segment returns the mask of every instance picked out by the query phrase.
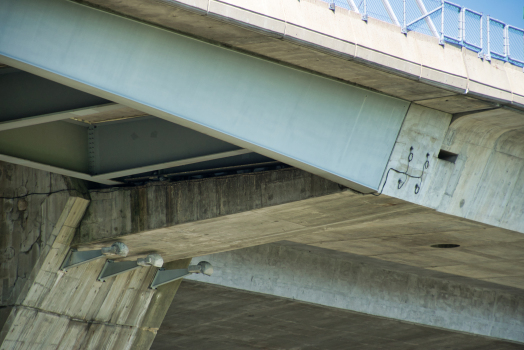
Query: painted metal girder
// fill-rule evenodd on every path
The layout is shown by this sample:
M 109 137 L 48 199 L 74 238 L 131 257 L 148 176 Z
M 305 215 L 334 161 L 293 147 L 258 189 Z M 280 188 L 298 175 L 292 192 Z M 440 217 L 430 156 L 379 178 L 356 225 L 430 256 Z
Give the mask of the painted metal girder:
M 174 167 L 208 160 L 234 156 L 249 153 L 250 151 L 179 125 L 154 117 L 143 117 L 99 124 L 89 127 L 89 140 L 90 173 L 96 178 L 110 179 L 138 173 L 166 168 Z
M 0 130 L 20 126 L 24 126 L 81 116 L 85 114 L 85 110 L 93 108 L 115 106 L 111 101 L 95 96 L 17 69 L 8 67 L 0 69 Z
M 2 131 L 0 129 L 0 160 L 11 162 L 106 184 L 117 184 L 111 179 L 169 168 L 173 168 L 247 154 L 250 151 L 176 124 L 154 117 L 140 117 L 92 125 L 59 121 Z
M 61 83 L 143 111 L 236 145 L 298 167 L 363 192 L 369 192 L 377 190 L 409 104 L 404 101 L 206 43 L 175 33 L 61 0 L 5 0 L 0 3 L 0 61 Z

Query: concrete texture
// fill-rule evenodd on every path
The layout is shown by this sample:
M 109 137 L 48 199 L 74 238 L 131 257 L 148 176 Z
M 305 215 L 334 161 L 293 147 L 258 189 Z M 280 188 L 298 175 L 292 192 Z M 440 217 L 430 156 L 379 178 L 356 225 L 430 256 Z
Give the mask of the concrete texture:
M 383 195 L 378 197 L 343 191 L 336 185 L 296 169 L 281 170 L 175 183 L 153 184 L 143 187 L 112 190 L 107 193 L 91 192 L 92 202 L 81 225 L 74 244 L 84 250 L 99 248 L 117 240 L 124 242 L 131 248 L 130 260 L 156 251 L 167 261 L 238 249 L 286 239 L 301 243 L 423 268 L 428 270 L 438 270 L 472 278 L 489 279 L 514 287 L 524 288 L 524 258 L 522 254 L 524 237 L 521 233 L 438 212 L 433 209 Z M 429 246 L 440 243 L 454 243 L 462 246 L 452 250 L 436 250 Z M 438 198 L 430 191 L 426 191 L 423 198 Z M 389 179 L 396 185 L 396 176 Z M 404 186 L 412 186 L 413 180 Z
M 97 260 L 70 269 L 65 273 L 59 269 L 68 251 L 76 229 L 89 203 L 83 193 L 87 191 L 83 183 L 62 176 L 0 162 L 0 190 L 3 197 L 0 201 L 2 215 L 0 223 L 2 262 L 2 298 L 0 306 L 0 349 L 149 349 L 180 282 L 164 285 L 154 291 L 148 288 L 157 269 L 145 267 L 101 282 L 95 281 L 106 259 Z M 164 268 L 184 268 L 188 266 L 190 259 L 169 262 Z M 9 198 L 28 195 L 14 200 Z
M 404 181 L 405 177 L 392 171 L 387 179 L 383 177 L 384 194 L 398 198 L 456 216 L 495 226 L 520 232 L 524 232 L 523 210 L 524 206 L 524 197 L 521 189 L 524 182 L 524 114 L 510 109 L 500 109 L 484 111 L 459 117 L 450 124 L 451 115 L 420 106 L 412 105 L 407 115 L 392 153 L 387 169 L 393 168 L 402 171 L 408 170 L 408 156 L 413 146 L 413 160 L 409 164 L 409 174 L 416 176 L 424 175 L 421 180 L 407 178 L 404 186 L 398 190 L 398 179 Z M 459 155 L 455 163 L 437 158 L 441 149 Z M 417 195 L 414 189 L 417 184 L 422 188 Z M 430 163 L 428 169 L 422 169 L 426 160 Z
M 524 342 L 524 293 L 519 289 L 435 271 L 431 271 L 357 255 L 288 242 L 281 242 L 229 252 L 195 258 L 195 262 L 203 259 L 212 263 L 216 269 L 212 277 L 195 275 L 188 278 L 193 280 L 314 303 L 374 315 L 465 332 Z
M 84 244 L 89 242 L 112 239 L 141 232 L 147 232 L 158 229 L 173 227 L 182 224 L 223 217 L 228 215 L 247 212 L 253 210 L 341 192 L 342 188 L 337 184 L 319 177 L 297 169 L 288 168 L 282 170 L 242 174 L 220 177 L 171 183 L 165 182 L 143 186 L 89 191 L 92 201 L 80 226 L 73 244 Z M 195 242 L 188 237 L 183 240 L 196 248 Z
M 40 257 L 47 252 L 56 235 L 54 228 L 70 196 L 80 196 L 88 190 L 81 181 L 63 176 L 6 163 L 0 161 L 0 206 L 0 240 L 1 301 L 0 305 L 5 307 L 14 304 L 21 293 Z M 24 196 L 33 193 L 42 193 L 39 195 Z
M 518 82 L 523 71 L 494 60 L 490 63 L 477 58 L 475 53 L 448 45 L 443 48 L 438 45 L 438 39 L 411 31 L 407 36 L 400 34 L 400 27 L 371 18 L 366 22 L 362 21 L 359 14 L 340 8 L 332 12 L 325 2 L 317 0 L 294 1 L 280 0 L 247 3 L 242 1 L 186 0 L 163 2 L 151 0 L 135 0 L 124 3 L 117 1 L 83 0 L 78 2 L 98 7 L 203 39 L 222 44 L 240 50 L 304 68 L 365 86 L 412 101 L 423 100 L 426 106 L 430 100 L 450 96 L 467 101 L 460 111 L 483 109 L 486 99 L 494 103 L 504 103 L 523 107 L 524 86 Z M 457 104 L 443 100 L 438 105 L 438 109 L 448 112 L 457 111 Z M 475 98 L 469 100 L 466 95 Z
M 325 350 L 344 349 L 375 350 L 380 349 L 397 350 L 439 350 L 443 349 L 454 350 L 489 350 L 524 349 L 524 345 L 398 321 L 335 308 L 325 307 L 283 298 L 255 293 L 203 283 L 184 280 L 150 350 L 202 349 L 231 350 L 263 349 L 272 350 L 283 349 L 306 350 L 321 349 Z

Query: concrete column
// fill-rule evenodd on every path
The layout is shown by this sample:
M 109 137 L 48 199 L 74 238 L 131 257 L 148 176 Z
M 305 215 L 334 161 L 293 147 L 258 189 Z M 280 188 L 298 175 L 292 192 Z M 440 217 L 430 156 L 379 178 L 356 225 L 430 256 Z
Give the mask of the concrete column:
M 158 287 L 150 303 L 142 322 L 141 328 L 137 330 L 137 334 L 133 343 L 132 349 L 142 349 L 146 350 L 150 348 L 159 329 L 179 287 L 182 281 L 181 279 L 174 282 L 164 285 Z M 182 259 L 170 262 L 163 266 L 167 269 L 178 269 L 187 268 L 191 261 L 190 257 L 187 259 Z
M 3 215 L 0 220 L 3 258 L 1 267 L 3 281 L 2 290 L 0 349 L 149 349 L 168 308 L 178 288 L 179 282 L 163 285 L 156 290 L 148 289 L 157 269 L 153 267 L 143 267 L 100 282 L 96 280 L 106 260 L 100 259 L 71 268 L 66 272 L 61 271 L 60 267 L 68 251 L 80 221 L 85 213 L 90 201 L 82 196 L 81 184 L 70 182 L 68 178 L 22 167 L 0 163 L 0 203 Z M 189 266 L 190 258 L 165 264 L 165 268 L 183 268 Z

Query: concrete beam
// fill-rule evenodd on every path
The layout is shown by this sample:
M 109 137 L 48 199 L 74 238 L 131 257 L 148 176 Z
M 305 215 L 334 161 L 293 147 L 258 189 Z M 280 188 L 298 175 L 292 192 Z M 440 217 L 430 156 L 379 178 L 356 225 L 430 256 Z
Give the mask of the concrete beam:
M 86 250 L 99 248 L 117 240 L 126 243 L 132 250 L 131 259 L 145 255 L 152 251 L 160 253 L 166 261 L 243 248 L 285 239 L 305 244 L 397 262 L 433 271 L 439 271 L 524 288 L 524 271 L 520 257 L 524 242 L 523 234 L 440 213 L 434 210 L 386 196 L 365 196 L 346 191 L 340 192 L 338 186 L 292 168 L 262 173 L 165 184 L 156 184 L 137 188 L 108 191 L 91 191 L 92 203 L 75 239 L 75 246 Z M 459 248 L 450 250 L 433 248 L 432 244 L 455 243 Z
M 188 279 L 254 292 L 278 296 L 300 301 L 410 322 L 524 343 L 524 293 L 519 289 L 438 272 L 425 270 L 348 253 L 288 242 L 282 242 L 195 258 L 195 262 L 204 259 L 216 266 L 216 273 L 211 277 L 195 275 Z
M 177 293 L 176 302 L 172 304 L 150 350 L 169 350 L 176 348 L 239 350 L 251 348 L 279 349 L 344 349 L 373 350 L 384 348 L 391 350 L 422 349 L 426 350 L 459 349 L 477 349 L 522 350 L 522 344 L 497 339 L 391 319 L 307 302 L 207 283 L 185 280 Z M 206 332 L 200 332 L 205 327 Z
M 524 183 L 524 145 L 522 141 L 524 137 L 524 114 L 518 110 L 503 108 L 480 111 L 460 117 L 450 125 L 451 115 L 413 104 L 405 120 L 387 169 L 409 170 L 409 174 L 416 177 L 423 174 L 422 179 L 409 178 L 404 186 L 398 189 L 398 180 L 404 181 L 404 177 L 392 170 L 389 177 L 382 180 L 383 193 L 445 213 L 518 232 L 524 233 L 524 223 L 521 219 L 524 202 L 524 197 L 521 190 Z M 439 156 L 441 150 L 457 155 L 456 161 L 451 162 Z M 408 161 L 409 153 L 413 153 L 412 161 Z M 416 185 L 420 186 L 420 190 L 415 194 Z M 427 160 L 429 165 L 424 169 Z
M 92 202 L 79 229 L 79 235 L 74 239 L 77 245 L 93 242 L 121 237 L 132 240 L 151 237 L 151 244 L 165 255 L 165 261 L 176 260 L 175 255 L 197 252 L 215 245 L 222 247 L 233 247 L 238 245 L 237 239 L 244 240 L 250 244 L 257 244 L 256 239 L 273 240 L 272 236 L 281 233 L 280 224 L 269 221 L 270 227 L 263 226 L 263 216 L 256 220 L 260 225 L 250 224 L 242 228 L 241 225 L 258 216 L 250 211 L 266 207 L 303 200 L 340 192 L 341 188 L 335 183 L 296 169 L 289 168 L 281 170 L 234 175 L 198 180 L 151 184 L 144 186 L 90 191 Z M 210 232 L 192 233 L 193 229 L 178 231 L 180 225 L 195 223 L 205 224 L 207 218 L 227 225 L 234 222 L 226 217 L 231 214 L 238 214 L 235 227 L 230 227 L 225 235 L 216 229 L 208 238 Z M 144 250 L 133 244 L 132 254 L 141 254 Z M 177 244 L 179 248 L 168 252 Z M 158 244 L 157 237 L 164 243 Z M 211 221 L 207 227 L 211 228 L 213 224 Z M 172 237 L 166 240 L 171 231 Z

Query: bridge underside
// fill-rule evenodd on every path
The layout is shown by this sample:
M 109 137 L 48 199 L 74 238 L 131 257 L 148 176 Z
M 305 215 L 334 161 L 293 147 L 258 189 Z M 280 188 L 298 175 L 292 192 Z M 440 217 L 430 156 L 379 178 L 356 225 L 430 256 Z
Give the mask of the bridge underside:
M 397 39 L 391 28 L 371 19 L 368 24 L 340 11 L 319 12 L 323 29 L 306 21 L 324 2 L 256 3 L 251 10 L 220 1 L 114 1 L 10 0 L 0 3 L 0 177 L 0 226 L 2 233 L 2 348 L 18 347 L 147 349 L 153 340 L 179 284 L 166 285 L 155 291 L 148 287 L 156 269 L 149 266 L 104 282 L 95 280 L 105 261 L 97 260 L 63 273 L 59 268 L 70 247 L 82 250 L 99 249 L 119 240 L 131 250 L 125 260 L 135 260 L 154 252 L 162 255 L 169 268 L 185 268 L 193 257 L 213 262 L 216 274 L 194 278 L 217 286 L 187 284 L 193 297 L 222 290 L 218 299 L 181 311 L 184 316 L 160 330 L 164 334 L 181 322 L 201 324 L 191 313 L 211 314 L 215 321 L 210 337 L 195 336 L 190 326 L 179 332 L 175 344 L 160 338 L 159 343 L 182 346 L 186 340 L 203 347 L 216 340 L 240 348 L 250 345 L 216 333 L 240 333 L 231 325 L 246 317 L 256 325 L 254 333 L 276 331 L 271 318 L 237 309 L 235 302 L 219 307 L 224 296 L 263 307 L 269 314 L 275 309 L 256 298 L 294 309 L 274 322 L 285 324 L 291 319 L 312 319 L 321 312 L 348 322 L 380 323 L 380 330 L 407 331 L 409 340 L 387 336 L 377 339 L 361 332 L 325 335 L 326 344 L 346 343 L 351 336 L 375 349 L 393 341 L 401 348 L 444 345 L 434 342 L 446 336 L 456 346 L 517 348 L 523 345 L 411 325 L 350 313 L 346 310 L 520 342 L 524 325 L 524 220 L 524 87 L 513 66 L 473 61 L 469 54 L 448 46 L 442 48 L 417 34 Z M 288 344 L 280 333 L 259 340 L 269 346 Z M 299 330 L 289 329 L 295 336 L 308 335 L 311 324 L 301 320 Z M 361 41 L 381 37 L 374 50 Z M 388 41 L 399 44 L 404 53 L 391 52 Z M 312 306 L 281 299 L 276 296 L 318 304 Z M 262 297 L 230 288 L 274 295 Z M 434 247 L 441 244 L 458 246 L 448 250 Z M 316 344 L 304 342 L 296 346 L 314 348 Z
M 168 350 L 176 348 L 231 350 L 257 349 L 261 348 L 273 350 L 285 348 L 302 349 L 338 349 L 357 348 L 363 350 L 387 349 L 396 350 L 416 349 L 439 350 L 444 348 L 457 349 L 521 349 L 523 345 L 436 328 L 422 326 L 381 317 L 334 308 L 321 307 L 313 304 L 225 287 L 191 281 L 183 281 L 175 300 L 171 306 L 150 350 Z

